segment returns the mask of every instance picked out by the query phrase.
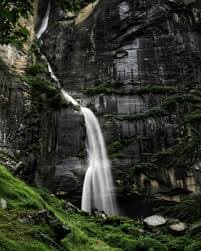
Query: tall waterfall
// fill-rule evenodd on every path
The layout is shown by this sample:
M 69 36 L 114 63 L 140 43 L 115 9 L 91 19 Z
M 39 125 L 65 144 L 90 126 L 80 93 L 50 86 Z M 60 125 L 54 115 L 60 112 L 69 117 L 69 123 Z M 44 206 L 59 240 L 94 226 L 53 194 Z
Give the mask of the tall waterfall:
M 82 210 L 92 213 L 90 212 L 94 209 L 98 209 L 99 211 L 103 211 L 107 214 L 114 215 L 118 214 L 117 209 L 111 172 L 110 163 L 107 156 L 106 148 L 102 132 L 98 121 L 96 117 L 93 112 L 89 109 L 81 106 L 81 110 L 84 116 L 86 126 L 88 141 L 88 168 L 86 172 L 84 182 L 82 194 Z
M 89 109 L 85 107 L 81 107 L 81 111 L 84 117 L 85 121 L 88 143 L 87 149 L 88 155 L 88 167 L 85 175 L 82 193 L 82 199 L 81 208 L 85 211 L 91 213 L 95 208 L 99 211 L 103 211 L 109 215 L 117 215 L 118 213 L 115 196 L 110 164 L 107 154 L 104 138 L 98 121 L 96 117 L 93 112 Z M 66 91 L 62 89 L 61 91 L 66 101 L 70 102 L 77 107 L 80 104 L 70 96 Z
M 89 109 L 81 106 L 80 108 L 85 120 L 86 129 L 87 133 L 88 144 L 87 148 L 88 156 L 88 167 L 85 175 L 82 194 L 82 201 L 81 206 L 82 210 L 90 213 L 94 210 L 103 211 L 109 215 L 117 215 L 118 213 L 115 196 L 110 164 L 107 154 L 104 138 L 98 121 L 96 117 L 93 112 Z M 45 31 L 48 25 L 49 16 L 50 10 L 50 3 L 49 1 L 46 14 L 43 20 L 40 28 L 37 34 L 37 38 L 40 38 Z M 71 102 L 75 106 L 80 106 L 80 104 L 63 89 L 61 89 L 61 93 L 67 102 Z M 60 84 L 58 79 L 54 73 L 49 62 L 47 61 L 48 65 L 48 69 L 50 73 L 52 78 L 57 84 L 60 89 Z

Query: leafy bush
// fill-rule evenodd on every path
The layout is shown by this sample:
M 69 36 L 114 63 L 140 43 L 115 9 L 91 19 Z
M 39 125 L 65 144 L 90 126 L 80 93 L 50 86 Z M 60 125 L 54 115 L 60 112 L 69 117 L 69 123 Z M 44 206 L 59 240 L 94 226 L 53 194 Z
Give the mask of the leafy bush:
M 46 72 L 46 67 L 45 69 L 44 65 L 40 64 L 35 64 L 31 66 L 30 67 L 27 71 L 27 74 L 33 76 L 37 76 L 39 74 Z

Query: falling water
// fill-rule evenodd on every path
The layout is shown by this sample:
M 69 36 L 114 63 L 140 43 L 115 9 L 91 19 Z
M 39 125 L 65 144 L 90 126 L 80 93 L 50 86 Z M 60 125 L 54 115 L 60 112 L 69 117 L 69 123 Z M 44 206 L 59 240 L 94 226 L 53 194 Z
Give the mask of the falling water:
M 51 66 L 46 57 L 44 56 L 47 62 L 48 66 L 48 70 L 52 79 L 56 82 L 58 87 L 60 87 L 60 84 L 58 79 L 53 71 Z
M 66 101 L 71 103 L 75 106 L 80 106 L 78 102 L 72 97 L 63 89 L 61 89 L 61 92 Z
M 87 150 L 88 152 L 88 168 L 85 175 L 82 194 L 82 199 L 81 208 L 85 211 L 91 213 L 95 209 L 99 211 L 103 211 L 109 215 L 117 215 L 118 213 L 115 196 L 110 164 L 107 154 L 106 148 L 103 135 L 98 121 L 96 117 L 93 112 L 89 109 L 85 107 L 81 107 L 81 111 L 84 116 L 87 134 L 88 144 Z M 62 89 L 61 92 L 65 99 L 69 102 L 76 106 L 80 106 L 78 102 L 71 97 L 66 91 Z
M 89 109 L 81 106 L 81 110 L 84 116 L 85 120 L 86 127 L 88 140 L 88 168 L 85 176 L 82 194 L 82 210 L 86 211 L 91 213 L 92 209 L 96 209 L 100 211 L 104 211 L 106 214 L 115 215 L 117 214 L 117 209 L 116 202 L 113 189 L 114 190 L 111 172 L 110 163 L 107 156 L 106 148 L 102 132 L 98 121 L 96 117 L 93 112 Z
M 80 107 L 85 120 L 87 134 L 88 144 L 87 151 L 88 149 L 88 168 L 85 175 L 82 194 L 82 201 L 81 206 L 83 210 L 90 213 L 94 210 L 103 211 L 109 215 L 117 215 L 118 213 L 115 196 L 110 164 L 107 154 L 106 148 L 103 135 L 98 121 L 96 117 L 93 112 L 89 109 L 85 107 Z M 49 1 L 46 14 L 43 20 L 40 28 L 37 34 L 37 38 L 40 38 L 45 31 L 47 27 L 49 18 L 50 8 L 50 3 Z M 61 88 L 61 92 L 66 101 L 71 102 L 75 106 L 80 106 L 80 104 L 64 90 Z M 50 73 L 52 78 L 58 85 L 60 87 L 59 81 L 53 71 L 49 62 L 47 61 L 48 65 L 48 69 Z
M 38 30 L 36 37 L 37 35 L 38 40 L 40 38 L 42 34 L 46 31 L 48 25 L 50 10 L 50 1 L 49 1 L 47 10 L 45 16 L 42 21 L 39 31 Z

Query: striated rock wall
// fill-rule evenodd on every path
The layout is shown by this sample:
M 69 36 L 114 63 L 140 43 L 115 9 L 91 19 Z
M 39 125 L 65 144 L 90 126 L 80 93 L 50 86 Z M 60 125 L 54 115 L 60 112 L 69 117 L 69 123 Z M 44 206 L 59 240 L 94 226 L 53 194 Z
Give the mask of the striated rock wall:
M 163 0 L 157 1 L 102 0 L 82 9 L 80 13 L 65 13 L 52 0 L 52 7 L 48 29 L 43 38 L 43 50 L 52 64 L 57 75 L 61 81 L 64 88 L 84 104 L 89 106 L 98 114 L 105 136 L 112 164 L 120 202 L 125 202 L 124 198 L 132 202 L 129 206 L 125 204 L 124 210 L 132 214 L 135 209 L 135 202 L 136 196 L 151 197 L 155 200 L 179 201 L 185 194 L 200 191 L 200 167 L 196 171 L 193 167 L 199 159 L 199 154 L 190 147 L 198 148 L 199 142 L 192 146 L 195 138 L 194 129 L 199 133 L 199 105 L 200 99 L 194 94 L 199 92 L 201 77 L 201 24 L 201 6 L 199 1 L 175 1 Z M 59 156 L 63 166 L 58 166 L 58 173 L 62 175 L 71 164 L 64 165 L 65 159 L 69 156 L 66 150 L 67 155 Z M 67 128 L 71 124 L 82 123 L 72 116 L 70 122 L 61 118 L 60 123 Z M 72 155 L 80 160 L 72 165 L 75 167 L 84 160 L 84 156 Z M 68 149 L 70 145 L 61 140 L 63 149 Z M 60 177 L 60 185 L 67 189 L 67 181 L 63 182 Z M 79 137 L 78 146 L 83 144 L 84 137 Z M 79 124 L 72 132 L 79 135 Z M 63 135 L 70 140 L 70 136 L 63 128 Z M 196 110 L 196 120 L 189 120 Z

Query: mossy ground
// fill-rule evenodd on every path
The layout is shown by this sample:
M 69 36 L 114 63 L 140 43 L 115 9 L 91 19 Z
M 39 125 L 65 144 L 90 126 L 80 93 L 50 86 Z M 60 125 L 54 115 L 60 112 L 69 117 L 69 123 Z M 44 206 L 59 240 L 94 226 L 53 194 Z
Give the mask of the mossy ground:
M 142 223 L 133 219 L 118 217 L 110 217 L 105 220 L 98 217 L 89 216 L 88 214 L 71 212 L 65 209 L 64 205 L 64 201 L 58 199 L 54 196 L 49 194 L 45 191 L 30 187 L 10 174 L 5 167 L 0 165 L 0 197 L 6 199 L 8 205 L 7 209 L 0 209 L 0 251 L 53 251 L 57 250 L 82 251 L 123 251 L 138 251 L 142 250 L 149 251 L 162 251 L 170 250 L 175 251 L 190 250 L 194 251 L 199 250 L 201 243 L 199 238 L 186 235 L 178 237 L 173 236 L 165 230 L 158 229 L 144 232 Z M 70 228 L 71 232 L 59 243 L 60 249 L 54 247 L 37 237 L 39 233 L 45 234 L 51 238 L 55 238 L 49 225 L 45 224 L 33 225 L 35 224 L 24 224 L 19 221 L 20 215 L 27 215 L 42 209 L 47 209 L 53 212 L 57 218 Z

